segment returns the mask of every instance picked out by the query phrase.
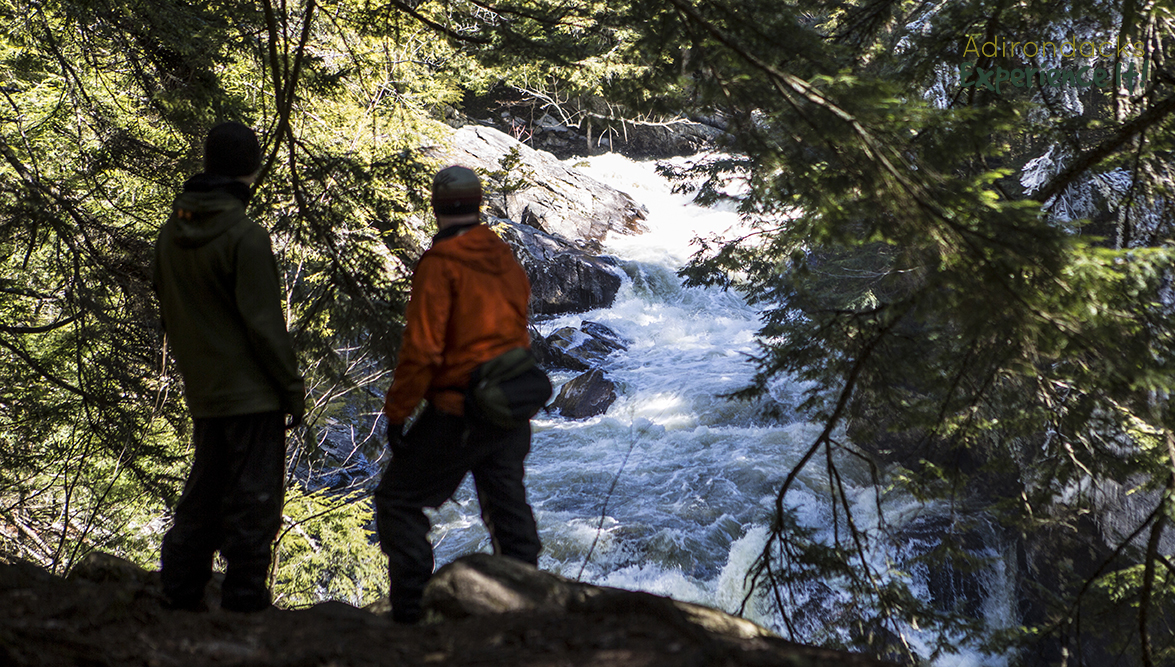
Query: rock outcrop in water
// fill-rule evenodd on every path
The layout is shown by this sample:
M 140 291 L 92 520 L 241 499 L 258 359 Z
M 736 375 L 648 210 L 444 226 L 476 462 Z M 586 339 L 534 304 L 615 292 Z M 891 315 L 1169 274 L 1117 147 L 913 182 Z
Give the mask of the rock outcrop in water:
M 601 368 L 611 354 L 628 349 L 628 342 L 610 328 L 597 322 L 583 321 L 579 328 L 564 327 L 545 337 L 532 340 L 532 347 L 541 364 L 547 368 L 558 368 L 584 372 L 563 384 L 549 409 L 571 419 L 582 419 L 604 413 L 617 398 L 617 386 Z
M 1159 490 L 1145 490 L 1143 478 L 1131 479 L 1125 484 L 1103 477 L 1088 477 L 1070 484 L 1099 489 L 1081 515 L 1060 522 L 1049 507 L 1040 507 L 1030 527 L 1002 528 L 985 509 L 1008 498 L 1035 497 L 1054 480 L 1033 467 L 978 446 L 959 447 L 919 430 L 894 430 L 895 412 L 869 393 L 860 391 L 855 398 L 847 434 L 882 468 L 899 467 L 916 470 L 928 463 L 943 469 L 959 471 L 970 477 L 965 494 L 952 505 L 950 515 L 933 516 L 913 522 L 893 536 L 896 543 L 920 546 L 912 551 L 942 550 L 947 541 L 974 561 L 970 563 L 933 558 L 926 573 L 929 601 L 942 612 L 959 611 L 976 620 L 982 619 L 984 599 L 992 595 L 982 578 L 995 572 L 994 565 L 975 566 L 999 555 L 1016 599 L 1012 623 L 1038 627 L 1053 623 L 1059 610 L 1068 606 L 1090 579 L 1096 575 L 1126 569 L 1138 562 L 1137 554 L 1146 548 L 1145 536 L 1136 537 L 1130 548 L 1118 548 L 1159 502 Z M 1092 623 L 1081 630 L 1082 665 L 1114 664 L 1118 659 L 1117 641 L 1135 631 L 1138 618 L 1131 614 L 1102 614 L 1099 627 Z M 1048 633 L 1022 651 L 1020 657 L 1025 665 L 1052 665 L 1063 661 L 1065 638 Z M 1159 554 L 1175 554 L 1175 536 L 1169 532 L 1157 546 Z M 1166 614 L 1175 624 L 1175 610 L 1156 611 L 1155 615 Z
M 338 602 L 325 602 L 303 610 L 273 610 L 249 615 L 213 610 L 202 613 L 163 610 L 157 574 L 111 556 L 93 553 L 65 580 L 26 563 L 0 564 L 0 665 L 15 667 L 182 665 L 199 666 L 450 666 L 593 665 L 605 667 L 708 665 L 731 667 L 747 666 L 880 667 L 884 664 L 863 656 L 793 644 L 773 636 L 753 624 L 698 605 L 689 605 L 652 595 L 584 585 L 486 555 L 471 556 L 452 564 L 431 583 L 428 598 L 433 622 L 418 627 L 397 626 L 383 615 Z
M 558 395 L 551 405 L 551 409 L 571 419 L 581 419 L 605 413 L 610 405 L 617 399 L 616 384 L 600 369 L 593 369 L 572 379 L 562 386 Z
M 564 327 L 549 335 L 546 340 L 551 352 L 552 361 L 555 365 L 573 370 L 587 370 L 599 365 L 613 352 L 624 348 L 616 345 L 607 338 L 593 335 L 583 328 Z
M 598 116 L 593 119 L 582 118 L 570 124 L 555 110 L 549 110 L 533 98 L 520 97 L 516 90 L 498 86 L 482 97 L 467 97 L 463 104 L 464 113 L 450 108 L 446 114 L 451 124 L 463 125 L 473 122 L 489 125 L 524 139 L 528 145 L 553 153 L 562 159 L 605 152 L 616 152 L 635 159 L 662 158 L 684 155 L 692 155 L 721 143 L 726 136 L 726 122 L 721 118 L 696 115 L 660 122 L 644 122 L 619 119 L 603 120 L 613 112 L 602 98 L 591 96 L 578 97 L 579 102 Z
M 431 157 L 479 170 L 487 190 L 486 207 L 491 214 L 519 221 L 548 233 L 572 240 L 579 239 L 598 244 L 609 232 L 632 234 L 647 231 L 643 221 L 647 215 L 647 209 L 627 195 L 566 166 L 550 153 L 538 151 L 491 127 L 469 125 L 454 131 L 447 146 L 431 147 L 424 152 Z M 518 164 L 508 165 L 511 151 L 518 156 Z
M 621 271 L 610 257 L 593 254 L 565 239 L 507 219 L 487 216 L 487 225 L 513 248 L 517 259 L 527 273 L 532 289 L 530 306 L 535 315 L 554 315 L 579 312 L 608 307 L 612 304 L 621 285 Z

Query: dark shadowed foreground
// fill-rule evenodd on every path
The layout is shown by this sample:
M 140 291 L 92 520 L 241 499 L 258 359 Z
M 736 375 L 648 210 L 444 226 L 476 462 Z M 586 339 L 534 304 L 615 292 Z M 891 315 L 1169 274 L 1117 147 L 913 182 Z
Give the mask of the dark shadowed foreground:
M 861 656 L 795 645 L 773 636 L 747 622 L 705 608 L 647 594 L 586 586 L 479 554 L 456 562 L 440 572 L 430 590 L 430 622 L 416 627 L 399 627 L 382 615 L 333 601 L 302 610 L 271 610 L 250 616 L 213 609 L 205 613 L 166 611 L 161 606 L 157 575 L 100 553 L 79 565 L 67 580 L 27 564 L 0 565 L 0 665 L 26 666 L 185 665 L 391 665 L 578 666 L 703 666 L 880 667 L 885 664 Z

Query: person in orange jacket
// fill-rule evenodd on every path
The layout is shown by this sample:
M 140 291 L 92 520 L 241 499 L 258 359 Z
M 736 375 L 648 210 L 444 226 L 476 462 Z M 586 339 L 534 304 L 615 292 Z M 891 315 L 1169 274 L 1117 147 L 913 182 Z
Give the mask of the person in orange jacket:
M 524 461 L 530 450 L 530 423 L 507 429 L 465 417 L 465 393 L 471 372 L 479 365 L 515 347 L 530 347 L 527 319 L 530 284 L 507 244 L 480 222 L 481 184 L 473 170 L 453 165 L 436 174 L 431 196 L 439 230 L 414 272 L 403 340 L 392 385 L 387 394 L 384 410 L 393 457 L 375 492 L 377 526 L 381 547 L 389 559 L 390 595 L 394 621 L 413 624 L 420 619 L 422 593 L 434 567 L 432 547 L 426 538 L 431 526 L 422 508 L 439 506 L 453 495 L 468 472 L 473 474 L 483 517 L 496 552 L 536 566 L 541 545 L 524 486 Z M 423 399 L 428 404 L 406 434 L 402 427 Z

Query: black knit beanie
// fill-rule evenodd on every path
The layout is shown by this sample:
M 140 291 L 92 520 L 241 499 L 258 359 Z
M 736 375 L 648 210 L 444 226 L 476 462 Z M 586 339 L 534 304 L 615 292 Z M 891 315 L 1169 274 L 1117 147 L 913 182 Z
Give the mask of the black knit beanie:
M 210 130 L 206 138 L 204 162 L 206 173 L 220 175 L 232 178 L 249 175 L 259 170 L 261 159 L 261 149 L 256 135 L 252 129 L 238 122 L 228 121 L 217 125 Z
M 472 170 L 461 166 L 449 166 L 436 174 L 432 188 L 432 205 L 436 215 L 454 216 L 479 213 L 482 198 L 482 188 L 480 180 Z

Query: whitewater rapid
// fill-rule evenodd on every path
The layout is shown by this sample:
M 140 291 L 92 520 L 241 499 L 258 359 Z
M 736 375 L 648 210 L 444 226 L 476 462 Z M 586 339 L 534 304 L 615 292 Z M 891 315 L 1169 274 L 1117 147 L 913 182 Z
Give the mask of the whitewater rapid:
M 612 307 L 539 322 L 543 335 L 590 320 L 607 325 L 629 341 L 629 349 L 609 355 L 602 368 L 617 385 L 618 400 L 601 416 L 575 421 L 544 413 L 534 420 L 526 483 L 544 546 L 539 565 L 543 569 L 591 583 L 650 592 L 737 612 L 745 596 L 745 575 L 765 545 L 777 489 L 820 431 L 820 425 L 799 420 L 763 420 L 762 405 L 722 397 L 751 382 L 759 316 L 735 291 L 683 287 L 676 273 L 694 251 L 693 238 L 735 232 L 743 225 L 733 207 L 703 208 L 655 173 L 655 165 L 608 154 L 570 163 L 591 176 L 629 194 L 649 209 L 647 233 L 634 236 L 613 235 L 606 239 L 604 252 L 616 257 L 625 274 L 622 287 Z M 469 479 L 454 499 L 433 513 L 433 539 L 438 566 L 468 552 L 491 550 Z M 810 465 L 786 499 L 804 525 L 825 529 L 832 523 L 824 466 Z M 877 524 L 875 493 L 864 470 L 848 466 L 846 470 L 855 513 L 865 529 Z M 820 611 L 839 602 L 835 593 L 808 600 L 808 631 L 796 639 L 819 642 L 824 623 Z M 786 637 L 783 620 L 761 596 L 743 611 L 744 616 Z M 779 402 L 783 414 L 793 414 L 804 386 L 780 380 L 768 400 Z M 1004 664 L 966 653 L 936 662 L 939 666 Z M 892 510 L 912 520 L 924 509 L 912 502 L 904 509 L 899 498 Z M 888 571 L 892 554 L 876 553 L 878 571 Z M 560 373 L 553 377 L 557 386 L 576 374 Z
M 617 385 L 619 398 L 602 416 L 576 421 L 546 414 L 534 419 L 532 452 L 527 462 L 527 486 L 544 545 L 539 567 L 592 583 L 643 590 L 727 608 L 741 600 L 741 576 L 758 550 L 756 527 L 768 522 L 774 487 L 787 471 L 787 454 L 812 438 L 812 426 L 763 427 L 754 406 L 720 397 L 749 383 L 753 370 L 746 357 L 754 352 L 758 313 L 732 291 L 682 288 L 676 272 L 692 252 L 690 241 L 698 234 L 723 233 L 741 224 L 735 211 L 695 207 L 653 171 L 654 165 L 607 154 L 576 164 L 583 172 L 630 194 L 649 209 L 648 233 L 634 236 L 613 235 L 606 240 L 604 252 L 617 258 L 626 275 L 612 307 L 539 322 L 543 334 L 590 320 L 605 324 L 629 341 L 629 350 L 613 353 L 601 367 Z M 439 564 L 488 543 L 471 486 L 466 485 L 455 502 L 438 510 L 433 538 Z M 575 374 L 556 373 L 556 386 Z

